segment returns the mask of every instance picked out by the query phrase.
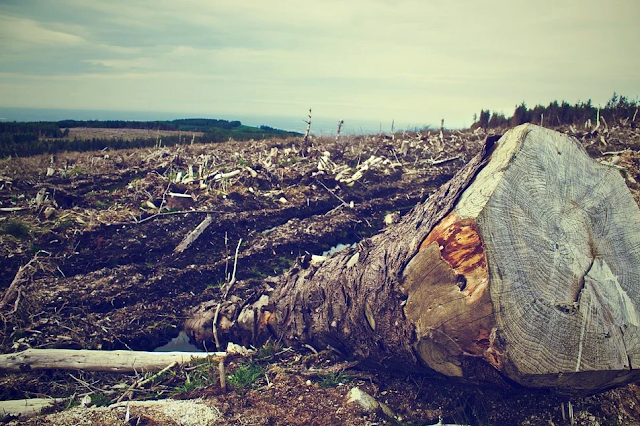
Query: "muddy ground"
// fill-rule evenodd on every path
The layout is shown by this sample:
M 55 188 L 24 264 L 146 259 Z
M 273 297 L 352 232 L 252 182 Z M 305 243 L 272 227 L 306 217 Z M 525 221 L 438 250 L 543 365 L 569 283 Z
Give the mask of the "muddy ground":
M 334 245 L 355 243 L 382 230 L 386 220 L 393 220 L 430 195 L 478 151 L 486 135 L 485 131 L 450 131 L 441 139 L 438 132 L 425 130 L 421 132 L 314 139 L 309 148 L 300 139 L 184 145 L 168 148 L 72 153 L 1 160 L 0 169 L 0 296 L 8 289 L 20 266 L 28 265 L 16 293 L 0 311 L 0 352 L 7 353 L 30 348 L 117 349 L 152 350 L 177 336 L 191 310 L 201 302 L 221 299 L 221 286 L 229 279 L 237 254 L 237 284 L 234 295 L 251 302 L 269 285 L 269 276 L 277 276 L 303 254 L 321 254 Z M 321 373 L 312 372 L 345 361 L 333 354 L 316 354 L 305 348 L 294 351 L 284 350 L 258 361 L 266 373 L 248 388 L 223 393 L 216 383 L 171 394 L 180 398 L 203 397 L 224 414 L 219 424 L 368 424 L 393 422 L 380 413 L 366 414 L 343 403 L 349 389 L 357 385 L 390 406 L 401 424 L 433 424 L 439 419 L 466 424 L 570 424 L 567 408 L 571 401 L 576 424 L 640 424 L 638 383 L 590 397 L 569 397 L 517 388 L 499 389 L 453 382 L 438 376 L 430 377 L 348 368 L 324 386 Z M 640 202 L 640 131 L 615 126 L 604 133 L 564 128 L 579 139 L 593 157 L 618 166 L 636 200 Z M 68 397 L 93 391 L 64 372 L 10 374 L 0 377 L 0 400 L 41 396 Z M 175 252 L 176 247 L 209 214 L 213 223 L 184 252 Z M 111 388 L 123 378 L 89 373 L 81 380 L 98 389 Z

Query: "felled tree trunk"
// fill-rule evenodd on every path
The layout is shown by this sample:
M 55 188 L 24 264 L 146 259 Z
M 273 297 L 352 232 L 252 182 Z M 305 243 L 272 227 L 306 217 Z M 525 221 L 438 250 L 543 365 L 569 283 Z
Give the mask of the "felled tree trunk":
M 264 327 L 291 344 L 309 343 L 317 348 L 329 347 L 367 361 L 414 371 L 427 368 L 449 376 L 495 381 L 504 377 L 526 386 L 591 393 L 637 379 L 640 356 L 638 305 L 640 301 L 640 212 L 618 171 L 590 159 L 578 142 L 562 134 L 529 124 L 514 128 L 497 141 L 490 137 L 484 150 L 426 202 L 415 207 L 400 223 L 318 264 L 301 261 L 284 276 L 270 298 L 272 306 L 241 314 L 239 323 L 257 335 Z

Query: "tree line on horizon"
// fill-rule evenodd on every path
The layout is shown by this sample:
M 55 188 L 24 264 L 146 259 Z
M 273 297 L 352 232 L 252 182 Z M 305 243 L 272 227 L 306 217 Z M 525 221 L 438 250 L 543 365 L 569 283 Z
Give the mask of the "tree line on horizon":
M 171 131 L 190 131 L 205 132 L 212 128 L 223 129 L 233 129 L 242 126 L 241 122 L 236 120 L 230 121 L 222 119 L 190 118 L 186 119 L 143 121 L 109 120 L 62 120 L 55 123 L 60 128 L 98 128 L 121 129 L 141 129 Z
M 475 115 L 471 129 L 482 128 L 486 129 L 511 127 L 526 123 L 531 123 L 548 127 L 554 127 L 566 125 L 583 125 L 589 121 L 595 125 L 599 115 L 605 122 L 610 124 L 623 122 L 635 127 L 640 120 L 640 115 L 638 111 L 640 104 L 637 100 L 632 100 L 625 96 L 619 96 L 614 92 L 612 98 L 608 100 L 604 107 L 594 106 L 590 98 L 587 102 L 580 101 L 573 105 L 565 101 L 560 102 L 556 101 L 550 102 L 548 106 L 538 105 L 530 109 L 524 101 L 515 107 L 512 117 L 506 117 L 504 113 L 482 109 L 479 116 Z
M 284 138 L 302 134 L 264 126 L 255 127 L 243 125 L 240 121 L 195 118 L 166 121 L 151 121 L 95 120 L 64 120 L 56 122 L 0 122 L 0 159 L 12 156 L 26 156 L 67 151 L 76 151 L 81 152 L 105 149 L 118 149 L 152 147 L 157 145 L 168 146 L 193 142 L 202 143 L 215 143 L 229 140 L 244 141 L 253 139 Z M 93 138 L 89 139 L 69 138 L 69 128 L 92 128 L 165 130 L 192 132 L 202 132 L 203 136 L 167 135 L 160 137 L 139 137 L 130 139 L 118 138 Z

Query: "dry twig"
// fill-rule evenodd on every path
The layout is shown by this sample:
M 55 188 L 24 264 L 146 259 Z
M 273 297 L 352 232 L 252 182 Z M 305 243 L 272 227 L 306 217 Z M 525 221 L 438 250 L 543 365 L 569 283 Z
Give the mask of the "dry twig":
M 0 311 L 8 304 L 13 300 L 15 300 L 13 310 L 14 314 L 17 311 L 21 293 L 19 286 L 23 280 L 23 276 L 26 270 L 30 268 L 34 262 L 38 261 L 38 255 L 42 252 L 38 251 L 34 256 L 26 265 L 20 266 L 17 272 L 8 289 L 6 291 L 1 301 L 0 299 Z

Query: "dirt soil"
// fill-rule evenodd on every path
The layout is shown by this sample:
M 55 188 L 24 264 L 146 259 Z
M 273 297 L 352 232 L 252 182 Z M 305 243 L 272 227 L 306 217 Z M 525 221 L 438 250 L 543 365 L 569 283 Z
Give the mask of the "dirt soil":
M 352 244 L 378 232 L 435 191 L 478 151 L 486 135 L 485 131 L 446 131 L 441 141 L 438 131 L 314 139 L 309 148 L 299 139 L 185 145 L 163 148 L 63 154 L 1 160 L 0 174 L 0 295 L 6 293 L 21 266 L 27 265 L 14 293 L 8 292 L 7 303 L 0 308 L 0 352 L 9 353 L 31 348 L 114 349 L 152 350 L 177 336 L 194 307 L 203 302 L 222 299 L 221 287 L 230 277 L 237 256 L 237 284 L 232 295 L 253 301 L 269 286 L 269 276 L 276 276 L 305 254 L 320 254 L 338 244 Z M 640 424 L 639 388 L 637 383 L 590 397 L 570 397 L 512 387 L 503 389 L 458 383 L 439 376 L 428 377 L 348 366 L 337 373 L 331 367 L 346 361 L 333 354 L 315 354 L 308 348 L 289 350 L 259 361 L 265 373 L 247 389 L 222 392 L 217 383 L 170 394 L 175 398 L 202 398 L 223 413 L 217 424 L 434 424 L 442 417 L 445 422 L 465 424 L 570 424 L 569 403 L 577 424 Z M 124 379 L 99 374 L 72 377 L 64 371 L 4 375 L 0 379 L 0 400 L 47 396 L 56 398 L 78 396 L 115 385 Z M 636 201 L 640 203 L 640 130 L 613 126 L 605 132 L 563 129 L 578 138 L 593 157 L 619 167 Z M 380 412 L 367 413 L 344 400 L 355 385 L 389 406 L 396 416 L 392 419 Z M 212 224 L 182 253 L 174 249 L 210 214 Z M 57 424 L 38 417 L 27 424 Z
M 203 136 L 202 132 L 162 130 L 144 129 L 117 129 L 81 127 L 79 128 L 69 128 L 69 133 L 67 138 L 72 140 L 75 139 L 83 140 L 96 138 L 101 139 L 107 139 L 111 138 L 116 139 L 130 140 L 138 138 L 160 139 L 165 136 L 179 136 L 184 137 L 186 142 L 190 141 L 195 136 Z

